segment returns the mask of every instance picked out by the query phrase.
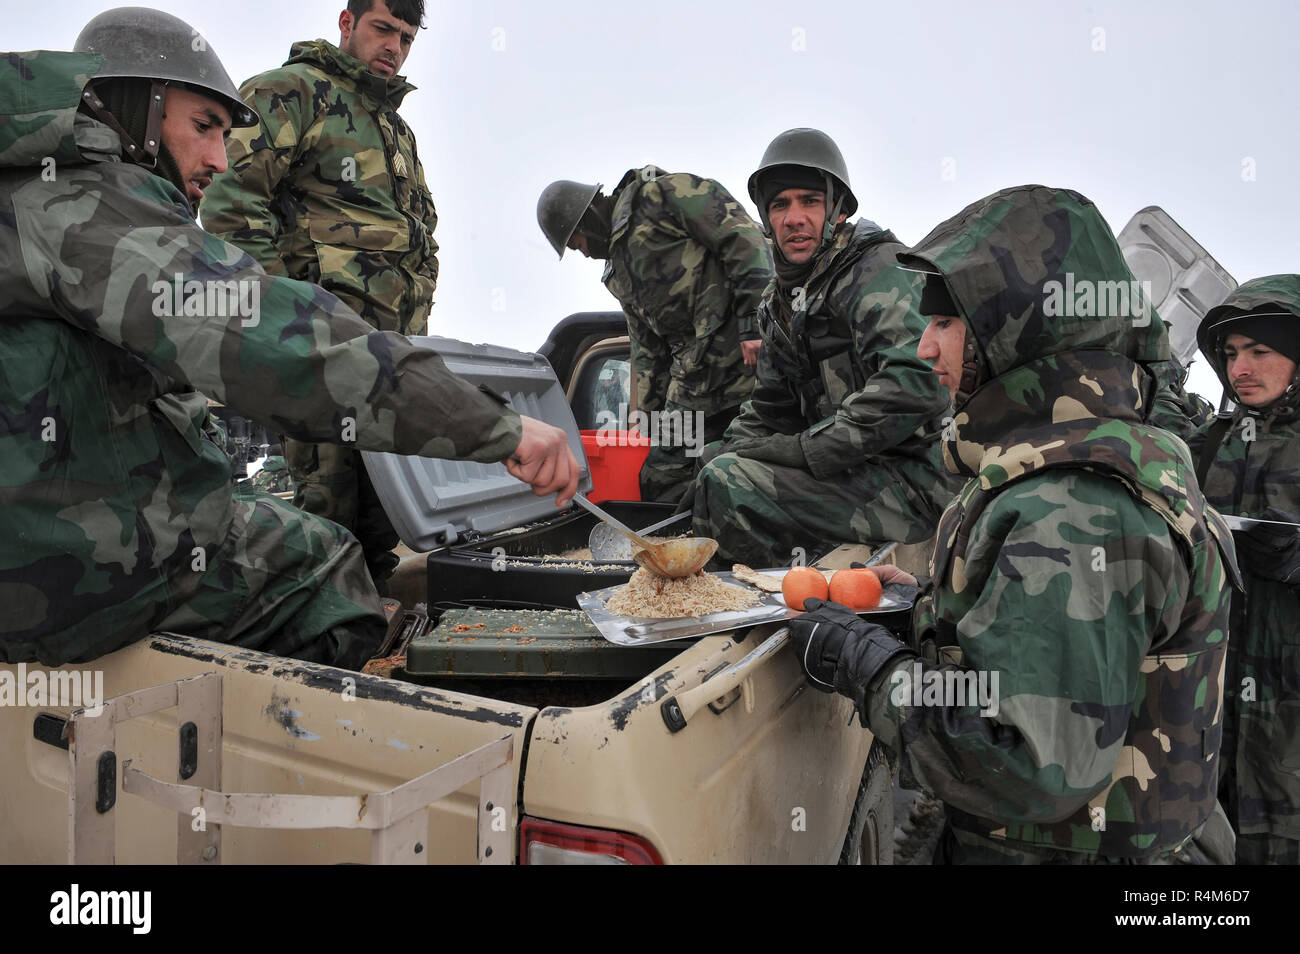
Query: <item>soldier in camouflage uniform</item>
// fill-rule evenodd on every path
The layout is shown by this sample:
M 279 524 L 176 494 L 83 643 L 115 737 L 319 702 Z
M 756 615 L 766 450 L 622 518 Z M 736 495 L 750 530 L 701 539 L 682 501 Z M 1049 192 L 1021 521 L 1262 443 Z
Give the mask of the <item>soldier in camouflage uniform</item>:
M 1148 423 L 1174 433 L 1187 443 L 1195 458 L 1198 452 L 1199 442 L 1198 432 L 1214 418 L 1215 411 L 1212 405 L 1198 394 L 1185 390 L 1189 370 L 1172 358 L 1168 361 L 1152 362 L 1147 369 L 1155 380 L 1157 390 L 1152 402 L 1152 411 L 1148 418 Z
M 204 228 L 248 252 L 270 273 L 320 284 L 376 329 L 408 334 L 424 331 L 439 271 L 433 234 L 438 218 L 418 156 L 414 134 L 396 111 L 413 86 L 398 74 L 423 17 L 423 0 L 352 0 L 340 18 L 342 36 L 338 47 L 322 39 L 294 44 L 285 65 L 247 80 L 239 92 L 261 115 L 260 125 L 234 129 L 228 144 L 230 171 L 216 177 L 203 202 Z M 285 456 L 295 482 L 295 505 L 352 529 L 361 541 L 372 576 L 381 587 L 398 562 L 392 551 L 399 540 L 371 485 L 365 466 L 355 447 L 301 442 L 285 439 Z
M 1232 833 L 1215 799 L 1233 554 L 1225 525 L 1202 498 L 1184 444 L 1143 421 L 1153 383 L 1141 364 L 1169 356 L 1148 316 L 1063 314 L 1044 305 L 1053 283 L 1130 279 L 1121 251 L 1100 213 L 1087 199 L 1066 190 L 1024 185 L 980 199 L 898 258 L 906 267 L 928 271 L 922 311 L 932 316 L 919 349 L 954 396 L 956 414 L 942 448 L 948 468 L 971 479 L 942 517 L 931 567 L 933 579 L 923 656 L 843 607 L 827 602 L 791 622 L 792 642 L 814 687 L 848 695 L 875 736 L 908 759 L 918 778 L 944 800 L 949 821 L 936 860 L 970 863 L 1231 862 Z M 974 703 L 979 679 L 988 693 Z
M 538 201 L 538 222 L 561 258 L 568 247 L 607 261 L 603 281 L 620 303 L 628 321 L 636 408 L 652 417 L 651 449 L 639 475 L 642 500 L 676 501 L 693 479 L 699 454 L 706 443 L 719 439 L 754 386 L 752 367 L 759 345 L 754 313 L 772 275 L 771 254 L 758 226 L 720 183 L 687 173 L 669 174 L 653 165 L 628 171 L 610 196 L 599 194 L 600 187 L 560 180 L 547 187 Z
M 719 557 L 763 567 L 786 564 L 797 546 L 818 554 L 841 542 L 922 541 L 931 535 L 943 508 L 958 485 L 939 464 L 938 438 L 949 400 L 915 350 L 924 325 L 916 310 L 920 278 L 894 268 L 894 254 L 903 248 L 892 233 L 867 220 L 845 221 L 858 208 L 837 146 L 821 131 L 796 128 L 776 137 L 748 186 L 768 233 L 775 237 L 776 278 L 758 310 L 762 343 L 754 392 L 699 475 L 694 499 L 695 533 L 719 540 Z
M 1260 525 L 1236 534 L 1247 596 L 1234 613 L 1225 684 L 1225 724 L 1220 795 L 1238 832 L 1237 862 L 1300 864 L 1300 590 L 1300 538 L 1295 527 Z M 1300 315 L 1300 275 L 1274 275 L 1246 282 L 1204 317 L 1197 335 L 1201 348 L 1237 405 L 1230 420 L 1203 428 L 1206 499 L 1225 514 L 1300 523 Z
M 157 11 L 128 7 L 103 13 L 84 28 L 73 53 L 37 52 L 0 56 L 0 477 L 0 660 L 54 665 L 90 660 L 162 629 L 340 666 L 360 666 L 377 646 L 387 627 L 355 539 L 336 524 L 306 514 L 268 495 L 234 490 L 229 459 L 207 436 L 207 395 L 304 441 L 336 440 L 347 421 L 362 449 L 484 461 L 510 460 L 506 468 L 541 492 L 572 495 L 578 471 L 562 431 L 520 415 L 448 371 L 440 356 L 390 332 L 374 331 L 336 298 L 314 285 L 268 274 L 245 253 L 201 231 L 192 217 L 204 184 L 227 164 L 223 135 L 232 122 L 256 123 L 211 50 L 184 21 Z

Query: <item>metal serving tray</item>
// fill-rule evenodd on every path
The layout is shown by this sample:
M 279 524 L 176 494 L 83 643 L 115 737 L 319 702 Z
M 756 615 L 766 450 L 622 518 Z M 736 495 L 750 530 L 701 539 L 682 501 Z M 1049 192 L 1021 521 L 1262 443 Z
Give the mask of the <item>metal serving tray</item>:
M 747 609 L 723 612 L 704 616 L 660 619 L 620 616 L 609 613 L 606 608 L 608 601 L 620 589 L 620 585 L 578 594 L 577 600 L 579 607 L 586 611 L 593 624 L 606 640 L 621 646 L 638 646 L 658 642 L 717 634 L 763 623 L 780 621 L 801 615 L 801 611 L 788 608 L 779 594 L 762 593 L 763 601 Z M 890 584 L 884 588 L 880 606 L 873 609 L 858 612 L 861 616 L 895 613 L 910 609 L 917 588 L 902 584 Z M 721 581 L 760 592 L 755 588 L 739 580 L 730 572 L 714 573 Z M 784 575 L 784 570 L 760 571 L 777 579 Z

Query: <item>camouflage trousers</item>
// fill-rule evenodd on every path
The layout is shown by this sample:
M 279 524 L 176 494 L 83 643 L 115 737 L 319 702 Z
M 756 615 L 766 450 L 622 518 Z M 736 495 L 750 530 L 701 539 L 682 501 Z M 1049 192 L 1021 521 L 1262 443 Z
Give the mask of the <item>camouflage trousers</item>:
M 981 835 L 955 828 L 951 823 L 946 823 L 935 850 L 934 865 L 1232 865 L 1234 857 L 1234 835 L 1222 807 L 1216 804 L 1214 811 L 1181 848 L 1157 854 L 1148 858 L 1118 858 L 1052 848 L 1039 848 L 989 839 Z
M 1300 839 L 1291 838 L 1281 834 L 1254 831 L 1243 833 L 1238 831 L 1236 847 L 1236 862 L 1240 864 L 1261 865 L 1276 864 L 1295 865 L 1300 864 Z M 1242 824 L 1239 801 L 1242 791 L 1235 767 L 1224 768 L 1225 760 L 1221 755 L 1221 774 L 1219 784 L 1219 796 L 1235 829 Z M 1268 777 L 1262 777 L 1249 786 L 1250 790 L 1258 790 L 1262 781 L 1267 788 Z M 1252 827 L 1257 828 L 1268 824 L 1267 820 L 1252 818 Z M 1225 752 L 1233 751 L 1225 745 Z
M 910 460 L 869 463 L 821 480 L 808 471 L 742 457 L 732 453 L 717 453 L 720 447 L 706 450 L 706 462 L 698 474 L 694 508 L 694 533 L 719 540 L 718 558 L 723 562 L 742 562 L 758 568 L 788 565 L 797 546 L 809 560 L 843 543 L 919 542 L 933 535 L 942 512 L 958 487 L 957 481 L 926 462 Z
M 201 577 L 193 586 L 186 584 L 184 600 L 154 628 L 309 661 L 359 669 L 378 648 L 388 628 L 378 596 L 366 573 L 357 540 L 333 523 L 305 514 L 273 496 L 240 488 L 234 494 L 234 522 L 219 549 L 206 557 Z
M 361 453 L 353 448 L 339 445 L 303 443 L 286 437 L 283 442 L 285 460 L 294 481 L 294 505 L 308 513 L 330 520 L 352 532 L 360 542 L 366 565 L 376 586 L 381 589 L 400 561 L 392 551 L 399 544 L 399 539 L 371 483 Z
M 400 560 L 393 552 L 399 538 L 374 490 L 359 452 L 351 447 L 332 444 L 309 444 L 282 437 L 284 457 L 294 483 L 294 505 L 307 512 L 331 520 L 352 532 L 361 544 L 367 568 L 381 593 Z M 328 273 L 318 282 L 374 328 L 414 335 L 422 331 L 427 317 L 427 307 L 412 317 L 382 311 L 374 301 L 351 292 L 345 283 L 336 283 Z
M 1255 835 L 1248 834 L 1237 836 L 1236 864 L 1265 865 L 1300 865 L 1300 840 L 1272 835 Z
M 689 434 L 659 435 L 663 443 L 651 447 L 639 475 L 641 499 L 646 501 L 674 503 L 680 499 L 694 479 L 698 464 L 703 459 L 698 452 L 692 456 L 691 451 L 702 451 L 707 444 L 721 440 L 728 426 L 740 411 L 739 405 L 702 416 L 703 426 L 697 429 L 692 422 Z M 692 415 L 690 421 L 695 422 L 694 412 L 669 400 L 664 407 L 665 420 L 677 415 Z

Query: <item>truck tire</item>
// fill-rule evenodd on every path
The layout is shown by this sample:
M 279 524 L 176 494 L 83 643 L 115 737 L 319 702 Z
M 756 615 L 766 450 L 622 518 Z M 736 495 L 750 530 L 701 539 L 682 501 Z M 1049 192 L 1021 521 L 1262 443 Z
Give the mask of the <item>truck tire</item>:
M 894 856 L 894 813 L 892 777 L 889 761 L 883 746 L 876 741 L 872 746 L 866 763 L 839 860 L 839 864 L 879 864 L 892 865 Z

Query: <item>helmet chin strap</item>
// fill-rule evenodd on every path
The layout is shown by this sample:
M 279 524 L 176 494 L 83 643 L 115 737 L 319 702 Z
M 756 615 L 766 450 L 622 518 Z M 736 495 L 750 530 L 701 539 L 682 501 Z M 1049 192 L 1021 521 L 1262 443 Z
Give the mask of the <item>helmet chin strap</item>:
M 981 366 L 977 344 L 968 326 L 964 350 L 961 377 L 957 392 L 954 396 L 954 403 L 958 408 L 968 400 L 981 383 Z
M 144 145 L 137 144 L 103 102 L 89 86 L 83 91 L 82 100 L 96 119 L 107 125 L 117 133 L 125 152 L 132 161 L 151 170 L 156 167 L 158 154 L 161 147 L 161 128 L 165 94 L 167 82 L 155 80 L 151 83 Z
M 831 241 L 836 229 L 840 212 L 844 200 L 842 195 L 838 195 L 832 177 L 825 173 L 827 217 L 823 225 L 821 240 L 818 247 L 819 252 Z
M 1290 383 L 1279 398 L 1274 401 L 1272 406 L 1275 416 L 1283 418 L 1289 418 L 1296 415 L 1298 408 L 1300 392 L 1300 365 L 1298 365 Z

